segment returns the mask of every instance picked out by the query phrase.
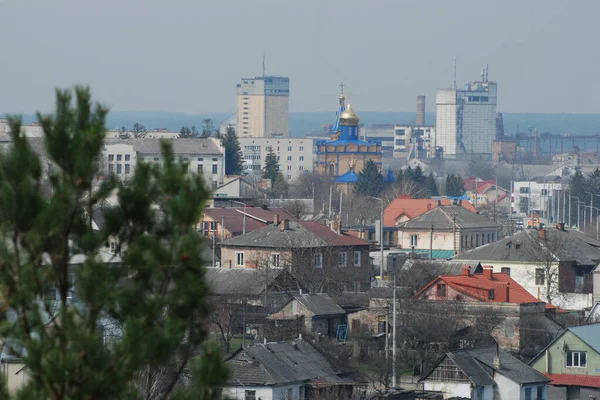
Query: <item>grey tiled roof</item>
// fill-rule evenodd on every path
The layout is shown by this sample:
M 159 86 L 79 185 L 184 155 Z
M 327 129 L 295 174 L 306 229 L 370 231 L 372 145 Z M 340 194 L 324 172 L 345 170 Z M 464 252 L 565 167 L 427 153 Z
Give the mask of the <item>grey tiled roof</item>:
M 163 140 L 169 140 L 172 145 L 174 154 L 186 154 L 193 155 L 198 154 L 217 155 L 222 154 L 222 151 L 218 145 L 211 139 L 179 139 L 161 139 Z M 133 145 L 134 149 L 141 154 L 161 154 L 160 139 L 130 139 L 122 142 Z
M 308 343 L 301 340 L 286 342 L 250 345 L 233 354 L 226 362 L 231 371 L 230 384 L 234 386 L 245 385 L 277 385 L 295 382 L 304 382 L 316 379 L 322 379 L 332 383 L 341 383 L 340 372 L 332 366 L 322 354 Z
M 498 261 L 533 262 L 543 259 L 545 255 L 540 248 L 540 232 L 536 229 L 526 229 L 495 242 L 481 246 L 456 256 L 453 260 Z M 545 228 L 546 239 L 550 244 L 549 250 L 555 252 L 556 257 L 562 261 L 574 261 L 581 265 L 597 266 L 600 261 L 600 242 L 577 231 L 569 230 L 561 230 L 553 228 Z
M 436 207 L 412 219 L 398 225 L 400 230 L 407 229 L 429 230 L 433 224 L 435 230 L 445 230 L 452 231 L 454 228 L 454 216 L 456 219 L 456 228 L 469 229 L 479 229 L 483 228 L 496 229 L 500 227 L 492 221 L 478 214 L 472 212 L 459 205 L 447 205 Z
M 600 355 L 600 324 L 593 324 L 591 325 L 572 327 L 568 328 L 569 332 L 570 331 L 591 347 L 594 348 Z
M 264 270 L 239 268 L 227 269 L 229 268 L 206 268 L 205 277 L 212 293 L 220 295 L 258 295 L 264 292 L 266 285 L 267 275 Z M 281 271 L 270 269 L 269 281 L 272 281 Z

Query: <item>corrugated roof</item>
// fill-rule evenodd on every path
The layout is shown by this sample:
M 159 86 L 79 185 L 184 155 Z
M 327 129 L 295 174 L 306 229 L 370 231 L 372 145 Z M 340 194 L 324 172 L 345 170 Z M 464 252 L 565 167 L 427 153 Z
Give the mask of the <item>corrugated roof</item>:
M 459 205 L 449 205 L 445 206 L 439 206 L 407 221 L 398 225 L 400 230 L 406 229 L 407 230 L 415 229 L 422 230 L 429 230 L 433 224 L 435 230 L 444 230 L 451 231 L 456 228 L 469 229 L 498 229 L 499 227 L 496 223 L 484 217 L 470 211 Z
M 438 206 L 438 201 L 433 199 L 412 199 L 408 196 L 399 196 L 388 205 L 384 211 L 384 226 L 396 226 L 396 222 L 399 217 L 404 214 L 411 219 L 416 217 Z M 478 212 L 471 203 L 467 201 L 462 201 L 460 206 L 474 213 Z M 444 206 L 453 204 L 451 199 L 441 199 L 439 202 Z
M 313 221 L 289 221 L 289 229 L 281 230 L 280 225 L 272 225 L 226 240 L 221 243 L 222 246 L 236 246 L 270 248 L 303 248 L 336 246 L 370 246 L 368 241 L 354 237 L 345 233 L 339 234 L 328 227 Z
M 232 355 L 226 362 L 231 372 L 230 385 L 234 386 L 245 385 L 278 385 L 295 382 L 304 382 L 315 379 L 322 379 L 332 383 L 340 383 L 344 381 L 339 377 L 340 371 L 334 368 L 322 354 L 308 343 L 301 340 L 290 342 L 259 344 L 247 346 Z
M 568 328 L 569 332 L 570 331 L 595 350 L 600 354 L 600 324 L 593 324 L 589 325 Z
M 544 373 L 544 375 L 551 379 L 550 385 L 561 386 L 577 386 L 595 388 L 600 388 L 600 376 L 584 375 L 560 374 L 552 374 Z
M 527 262 L 536 262 L 549 258 L 540 247 L 540 232 L 536 229 L 525 229 L 501 240 L 478 247 L 456 256 L 455 260 L 502 261 Z M 561 230 L 553 228 L 545 228 L 546 240 L 553 245 L 548 249 L 555 252 L 555 256 L 562 261 L 574 261 L 581 265 L 597 266 L 600 261 L 600 242 L 577 231 L 571 230 Z

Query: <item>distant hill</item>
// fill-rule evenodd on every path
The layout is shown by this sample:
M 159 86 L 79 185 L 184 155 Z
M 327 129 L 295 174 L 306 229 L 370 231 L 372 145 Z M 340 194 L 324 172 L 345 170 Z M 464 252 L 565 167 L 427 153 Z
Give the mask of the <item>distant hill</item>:
M 548 132 L 562 134 L 585 135 L 594 135 L 600 133 L 600 114 L 561 114 L 517 113 L 503 113 L 505 130 L 507 134 L 514 134 L 517 130 L 517 125 L 521 132 L 526 131 L 529 127 L 538 129 L 539 133 Z M 216 129 L 222 121 L 230 117 L 233 113 L 212 113 L 190 114 L 166 112 L 139 111 L 135 112 L 111 112 L 108 117 L 107 126 L 110 130 L 123 126 L 130 127 L 138 121 L 149 129 L 156 128 L 166 128 L 172 131 L 179 131 L 183 125 L 201 127 L 203 118 L 212 118 Z M 291 112 L 289 125 L 291 136 L 300 137 L 311 132 L 322 131 L 322 126 L 333 123 L 335 112 Z M 393 123 L 406 124 L 415 123 L 415 112 L 359 112 L 361 122 L 367 125 Z M 426 124 L 435 125 L 435 113 L 426 113 Z M 27 123 L 35 122 L 35 117 L 31 115 L 25 115 L 23 120 Z

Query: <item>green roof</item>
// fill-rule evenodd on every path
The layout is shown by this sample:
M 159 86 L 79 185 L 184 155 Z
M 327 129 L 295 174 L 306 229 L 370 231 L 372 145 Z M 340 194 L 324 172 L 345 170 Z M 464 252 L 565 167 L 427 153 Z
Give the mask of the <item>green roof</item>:
M 446 260 L 450 259 L 455 256 L 455 254 L 454 250 L 439 250 L 433 249 L 432 252 L 432 259 L 442 259 Z M 426 249 L 416 249 L 415 248 L 414 253 L 420 254 L 424 254 L 429 255 L 430 251 Z M 413 250 L 409 250 L 408 252 L 413 252 Z

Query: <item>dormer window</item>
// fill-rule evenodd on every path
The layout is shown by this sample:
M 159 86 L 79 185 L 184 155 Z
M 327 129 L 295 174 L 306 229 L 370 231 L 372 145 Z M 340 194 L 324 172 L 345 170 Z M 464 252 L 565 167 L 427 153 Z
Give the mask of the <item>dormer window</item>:
M 438 284 L 436 290 L 436 295 L 439 297 L 446 297 L 446 284 Z
M 494 289 L 490 289 L 488 292 L 488 299 L 493 300 L 495 299 L 495 291 Z

